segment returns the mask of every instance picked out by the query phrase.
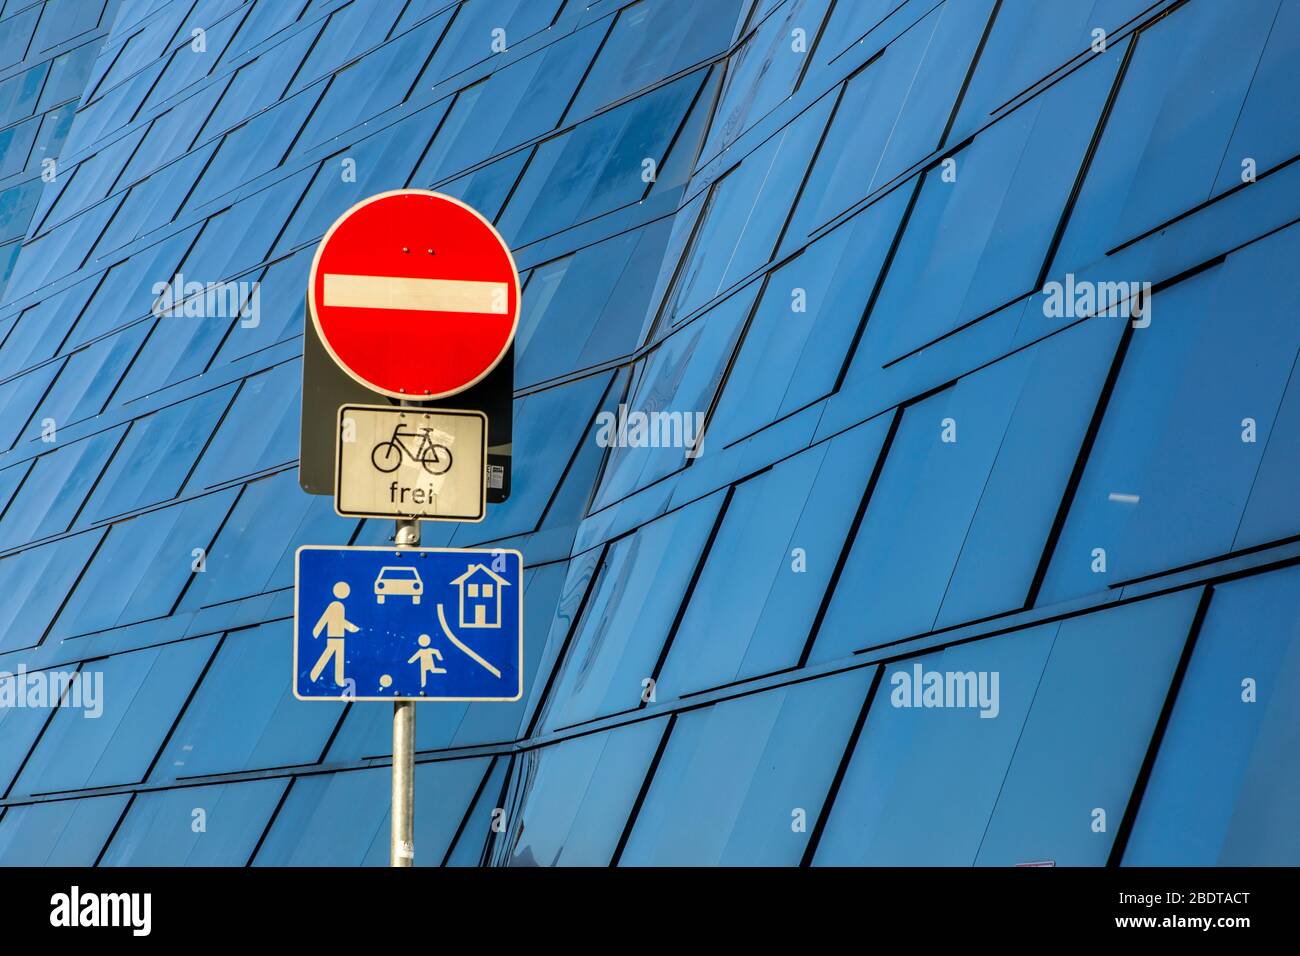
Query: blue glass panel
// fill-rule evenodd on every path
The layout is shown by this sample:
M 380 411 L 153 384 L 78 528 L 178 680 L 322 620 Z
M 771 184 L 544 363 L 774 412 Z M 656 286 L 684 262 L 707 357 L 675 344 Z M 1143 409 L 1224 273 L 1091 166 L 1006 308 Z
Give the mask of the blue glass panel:
M 296 151 L 309 149 L 403 102 L 428 52 L 436 43 L 444 28 L 447 17 L 442 16 L 427 22 L 369 54 L 335 74 L 295 146 Z M 367 0 L 354 0 L 352 7 L 363 7 Z
M 276 246 L 281 254 L 302 244 L 318 239 L 338 217 L 362 200 L 375 193 L 403 187 L 428 140 L 431 127 L 436 125 L 446 107 L 441 103 L 351 145 L 339 153 L 324 160 Z M 301 299 L 305 281 L 298 291 Z
M 244 866 L 288 783 L 287 777 L 230 784 L 148 792 L 138 794 L 105 852 L 101 866 Z
M 92 866 L 130 799 L 130 795 L 122 794 L 88 799 L 48 802 L 8 808 L 0 822 L 0 862 L 7 866 Z
M 492 841 L 491 858 L 494 863 L 515 866 L 607 866 L 611 861 L 627 819 L 665 729 L 666 720 L 662 718 L 639 722 L 607 732 L 579 737 L 551 747 L 527 751 L 517 757 L 504 803 L 509 814 L 504 830 Z
M 791 95 L 806 67 L 807 59 L 829 5 L 828 0 L 786 0 L 764 17 L 741 47 L 729 58 L 720 100 L 713 119 L 709 136 L 701 155 L 707 159 L 731 143 Z M 706 5 L 731 14 L 726 23 L 735 27 L 734 3 Z
M 94 532 L 62 539 L 56 542 L 22 551 L 0 560 L 0 592 L 9 596 L 0 611 L 0 651 L 33 646 L 40 642 L 59 608 L 96 547 L 103 532 Z
M 603 21 L 558 41 L 492 74 L 488 78 L 457 93 L 432 145 L 414 175 L 417 183 L 438 182 L 482 160 L 548 132 L 557 125 L 608 25 Z
M 641 703 L 645 680 L 651 677 L 662 647 L 722 502 L 719 492 L 650 523 L 609 545 L 590 596 L 545 709 L 544 726 L 554 728 L 636 708 Z
M 477 210 L 490 221 L 496 222 L 504 205 L 514 189 L 533 152 L 531 149 L 522 149 L 450 182 L 433 184 L 413 180 L 411 185 L 418 187 L 437 186 L 437 191 L 461 200 Z
M 149 314 L 159 294 L 155 289 L 162 283 L 172 282 L 183 255 L 195 238 L 198 227 L 192 227 L 136 252 L 129 258 L 114 265 L 106 272 L 64 346 L 65 351 Z
M 1002 866 L 1050 859 L 1058 865 L 1104 865 L 1183 647 L 1200 594 L 1195 591 L 1184 592 L 1062 622 L 977 856 L 976 865 Z
M 676 323 L 748 275 L 771 258 L 823 126 L 829 117 L 834 97 L 825 96 L 713 184 L 689 248 L 680 267 L 679 277 L 663 308 L 664 321 Z
M 195 9 L 188 21 L 178 32 L 179 45 L 174 47 L 163 73 L 144 101 L 143 109 L 148 110 L 203 79 L 213 70 L 243 19 L 242 12 L 231 16 L 221 16 L 214 12 L 204 15 L 204 8 L 214 8 L 214 3 L 200 3 Z M 202 30 L 202 50 L 196 49 L 193 44 L 198 41 L 194 30 Z M 220 0 L 227 8 L 235 6 L 225 0 Z
M 300 702 L 293 698 L 288 677 L 292 670 L 291 624 L 286 620 L 226 634 L 200 684 L 171 735 L 150 777 L 154 780 L 169 780 L 252 769 L 264 769 L 318 762 L 345 706 L 336 702 Z
M 1052 623 L 894 663 L 886 668 L 822 835 L 814 861 L 818 865 L 970 866 L 975 860 L 1060 625 Z M 930 700 L 953 706 L 925 706 L 925 675 L 938 674 L 946 693 Z M 936 785 L 936 770 L 948 784 Z M 946 695 L 950 674 L 954 694 Z
M 168 615 L 209 547 L 234 498 L 234 491 L 224 491 L 173 507 L 160 509 L 112 526 L 59 616 L 50 637 L 63 638 Z
M 302 374 L 300 362 L 295 360 L 245 380 L 229 411 L 187 484 L 188 490 L 198 490 L 235 477 L 249 474 L 296 459 L 300 411 L 298 399 L 301 389 Z
M 102 96 L 97 95 L 86 105 L 80 107 L 73 142 L 77 146 L 99 142 L 107 139 L 136 117 L 143 100 L 164 69 L 165 61 L 159 58 Z M 118 58 L 119 65 L 124 59 Z
M 514 483 L 509 500 L 490 509 L 482 524 L 462 527 L 460 535 L 472 535 L 475 541 L 493 540 L 531 531 L 535 529 L 575 449 L 583 442 L 591 440 L 587 426 L 609 383 L 610 375 L 603 374 L 590 376 L 565 385 L 533 393 L 515 401 L 513 415 L 512 467 L 514 474 L 530 476 L 527 481 Z
M 233 385 L 216 389 L 135 420 L 113 460 L 77 521 L 84 525 L 175 497 L 200 451 L 204 449 L 218 421 L 230 402 L 234 389 Z
M 1294 313 L 1300 298 L 1300 275 L 1274 266 L 1300 251 L 1300 229 L 1293 227 L 1234 253 L 1226 262 L 1154 295 L 1146 328 L 1136 328 L 1045 581 L 1039 603 L 1060 601 L 1139 576 L 1231 551 L 1295 362 L 1297 341 Z M 1248 531 L 1255 540 L 1294 526 L 1294 509 L 1288 506 L 1270 516 L 1254 515 Z M 1257 442 L 1244 441 L 1243 418 L 1257 421 Z M 1094 571 L 1097 548 L 1105 550 L 1105 571 Z M 1295 433 L 1277 433 L 1278 442 L 1295 442 Z M 1124 318 L 1096 320 L 1121 324 Z
M 46 12 L 33 39 L 33 49 L 45 50 L 97 27 L 107 5 L 101 0 L 46 0 Z
M 864 341 L 868 354 L 882 362 L 901 356 L 969 321 L 1003 306 L 1033 288 L 1116 71 L 1121 51 L 1115 46 L 1113 55 L 1091 62 L 991 126 L 953 156 L 955 181 L 946 181 L 942 165 L 925 172 L 921 192 L 873 310 Z
M 1225 153 L 1214 191 L 1217 195 L 1244 182 L 1244 162 L 1251 159 L 1257 173 L 1268 170 L 1300 153 L 1300 118 L 1290 106 L 1294 90 L 1300 85 L 1300 1 L 1283 0 L 1273 24 Z
M 568 111 L 569 119 L 581 119 L 601 107 L 723 51 L 731 41 L 741 7 L 739 0 L 721 0 L 703 4 L 687 0 L 642 0 L 620 10 L 598 60 L 592 67 Z M 799 0 L 794 6 L 804 6 L 804 0 Z
M 516 337 L 516 382 L 521 385 L 534 384 L 567 372 L 585 368 L 629 352 L 637 345 L 645 309 L 648 305 L 670 225 L 667 219 L 641 229 L 624 233 L 535 268 L 524 291 L 520 327 Z
M 42 122 L 42 118 L 34 117 L 26 122 L 13 125 L 0 131 L 0 179 L 5 179 L 23 170 L 26 166 Z
M 490 3 L 471 3 L 462 5 L 435 55 L 419 78 L 418 87 L 426 91 L 458 73 L 493 56 L 503 53 L 551 24 L 566 0 L 496 0 Z
M 384 40 L 401 12 L 399 6 L 385 0 L 356 0 L 336 9 L 289 89 L 294 92 L 322 77 Z
M 0 384 L 0 450 L 8 450 L 21 435 L 32 414 L 61 368 L 62 362 L 53 362 L 40 367 L 19 377 Z
M 45 62 L 0 82 L 0 116 L 8 122 L 28 116 L 35 110 L 40 91 L 48 74 L 49 63 Z
M 95 288 L 98 279 L 80 282 L 45 298 L 27 308 L 19 315 L 13 328 L 0 349 L 0 377 L 7 378 L 57 353 L 60 344 L 78 318 Z
M 0 242 L 5 242 L 23 236 L 26 232 L 32 213 L 42 189 L 42 182 L 38 179 L 34 179 L 0 192 Z
M 6 20 L 3 30 L 0 30 L 0 70 L 4 70 L 24 60 L 38 18 L 44 9 L 34 5 L 20 13 L 15 13 L 12 18 Z
M 897 189 L 809 247 L 796 258 L 772 272 L 728 378 L 717 408 L 709 424 L 710 441 L 727 445 L 832 393 L 880 269 L 892 243 L 911 192 L 908 187 Z
M 681 468 L 688 460 L 688 450 L 707 455 L 709 450 L 701 443 L 702 425 L 758 291 L 758 283 L 752 283 L 668 337 L 638 367 L 629 388 L 629 397 L 615 419 L 605 422 L 596 439 L 610 449 L 593 509 L 597 510 Z
M 496 833 L 493 829 L 494 821 L 500 817 L 497 812 L 511 759 L 505 756 L 499 756 L 493 759 L 491 767 L 478 796 L 465 818 L 463 827 L 446 859 L 446 866 L 479 866 L 485 858 L 488 845 Z
M 208 282 L 230 278 L 262 262 L 270 250 L 307 188 L 311 175 L 309 171 L 303 170 L 251 195 L 209 220 L 180 267 L 187 279 Z
M 293 24 L 308 5 L 308 0 L 254 0 L 254 6 L 223 55 L 224 65 L 228 64 L 283 29 Z
M 564 581 L 545 636 L 539 671 L 549 675 L 555 667 L 585 600 L 593 577 L 600 565 L 603 554 L 603 548 L 594 548 L 568 561 Z M 539 680 L 523 695 L 527 702 L 525 726 L 530 727 L 535 720 L 535 714 L 543 702 L 548 682 Z M 543 640 L 543 634 L 540 629 L 531 633 L 530 640 Z
M 30 470 L 31 461 L 20 463 L 0 469 L 0 520 L 2 520 L 7 509 L 19 487 Z
M 647 188 L 642 160 L 662 161 L 671 141 L 704 77 L 700 71 L 668 84 L 539 145 L 498 226 L 512 247 L 522 245 L 641 199 Z
M 312 26 L 298 32 L 262 52 L 256 59 L 240 67 L 231 80 L 228 90 L 205 123 L 199 135 L 200 142 L 236 125 L 277 101 L 285 86 L 295 74 L 319 34 L 319 26 Z M 279 6 L 285 5 L 279 0 L 261 0 Z
M 1216 587 L 1148 782 L 1123 860 L 1125 865 L 1198 866 L 1294 866 L 1300 859 L 1300 836 L 1291 796 L 1295 792 L 1296 770 L 1292 757 L 1300 718 L 1293 691 L 1300 676 L 1300 570 L 1293 568 Z
M 93 42 L 87 42 L 54 57 L 49 63 L 49 75 L 44 88 L 37 109 L 42 112 L 66 101 L 80 99 L 93 63 L 100 51 L 99 45 Z
M 1053 264 L 1053 274 L 1092 263 L 1116 245 L 1144 233 L 1210 196 L 1280 0 L 1244 0 L 1237 4 L 1185 4 L 1141 34 Z M 1121 51 L 1116 45 L 1107 56 L 1116 60 Z
M 107 337 L 71 354 L 48 393 L 32 416 L 24 437 L 30 439 L 38 437 L 46 427 L 47 420 L 57 428 L 65 427 L 100 413 L 118 386 L 124 372 L 134 359 L 149 329 L 148 323 L 140 323 L 116 335 Z
M 817 818 L 867 691 L 873 669 L 865 668 L 749 696 L 679 715 L 620 860 L 620 865 L 693 865 L 714 866 L 797 865 L 806 848 L 811 821 Z
M 277 167 L 289 148 L 320 94 L 322 88 L 318 85 L 281 102 L 226 134 L 198 184 L 185 202 L 185 209 L 191 210 Z
M 1002 438 L 957 558 L 935 625 L 945 627 L 1019 607 L 1027 596 L 1059 505 L 1115 352 L 1122 321 L 1099 320 L 1068 330 L 1037 346 L 1007 431 Z
M 257 310 L 234 325 L 212 365 L 219 366 L 301 333 L 304 316 L 303 297 L 314 249 L 310 246 L 287 258 L 274 262 L 256 280 L 258 284 Z
M 298 486 L 296 470 L 289 470 L 247 484 L 208 554 L 203 575 L 194 578 L 179 607 L 183 610 L 191 610 L 293 584 L 293 552 L 299 544 L 349 540 L 356 523 L 333 514 L 331 498 L 304 495 Z
M 794 457 L 737 486 L 712 548 L 726 558 L 707 562 L 656 684 L 656 695 L 664 700 L 797 664 L 862 493 L 887 431 L 888 421 L 877 419 Z
M 87 663 L 78 676 L 83 683 L 83 702 L 92 692 L 103 712 L 96 718 L 92 707 L 61 707 L 56 711 L 15 784 L 14 794 L 62 791 L 142 781 L 166 733 L 212 653 L 216 638 L 206 637 L 130 652 Z
M 63 170 L 57 179 L 63 188 L 47 190 L 42 195 L 40 208 L 33 220 L 34 229 L 42 231 L 67 220 L 79 212 L 108 195 L 128 161 L 143 139 L 145 129 L 138 129 L 80 162 L 72 170 Z
M 878 49 L 891 38 L 891 31 L 877 28 L 899 8 L 906 6 L 906 0 L 857 0 L 852 3 L 836 3 L 833 9 L 824 34 L 816 52 L 816 63 L 821 65 L 838 60 L 855 47 L 859 48 L 852 56 L 865 55 Z
M 14 502 L 0 520 L 0 550 L 65 531 L 85 503 L 86 497 L 125 431 L 124 425 L 81 440 L 70 443 L 34 460 L 30 481 L 25 481 Z
M 860 198 L 881 187 L 937 148 L 988 16 L 989 4 L 982 1 L 974 3 L 945 3 L 908 28 L 874 60 L 848 80 L 791 226 L 790 239 L 798 242 Z
M 72 125 L 76 109 L 76 102 L 70 102 L 62 107 L 48 112 L 41 121 L 39 133 L 33 146 L 28 162 L 29 167 L 43 167 L 44 160 L 57 155 L 61 149 Z
M 390 831 L 388 809 L 390 802 L 390 773 L 387 767 L 295 778 L 288 796 L 254 861 L 255 865 L 330 866 L 388 866 Z M 466 760 L 419 763 L 415 769 L 415 863 L 422 866 L 439 866 L 490 762 L 486 757 Z
M 989 115 L 1056 69 L 1093 51 L 1093 44 L 1099 40 L 1094 31 L 1103 30 L 1109 48 L 1114 45 L 1110 35 L 1154 5 L 1153 0 L 1087 0 L 1071 3 L 1043 3 L 1032 0 L 1003 0 L 962 104 L 955 129 L 960 134 L 988 120 Z M 1123 53 L 1108 51 L 1101 55 L 1115 56 Z
M 1300 473 L 1300 401 L 1300 375 L 1293 369 L 1281 404 L 1267 438 L 1267 445 L 1263 451 L 1259 471 L 1254 480 L 1242 519 L 1233 541 L 1234 550 L 1251 547 L 1300 533 L 1300 514 L 1295 507 L 1295 476 Z M 1242 427 L 1244 436 L 1249 423 L 1243 418 Z M 1257 430 L 1254 436 L 1257 442 L 1262 440 Z
M 1121 321 L 1099 320 L 1085 323 L 964 378 L 955 386 L 906 408 L 819 634 L 813 657 L 819 661 L 972 617 L 1022 607 L 1112 358 Z
M 39 707 L 9 705 L 0 708 L 0 793 L 7 793 L 19 769 L 27 758 L 33 744 L 41 732 L 50 715 L 47 698 L 47 706 Z M 20 691 L 20 681 L 27 681 L 27 673 L 4 670 L 0 672 L 0 697 L 9 701 L 17 702 Z M 0 851 L 0 864 L 7 864 L 4 854 Z M 59 669 L 59 673 L 67 673 L 67 669 Z
M 175 218 L 182 203 L 219 144 L 212 142 L 153 172 L 150 176 L 131 188 L 117 214 L 105 229 L 96 247 L 96 259 L 102 259 L 134 239 L 170 222 Z M 150 276 L 152 282 L 162 276 L 170 276 L 197 232 L 197 227 L 192 226 L 181 234 L 187 240 L 179 246 L 177 240 L 170 238 L 155 248 L 171 251 L 173 261 L 159 264 L 161 271 Z M 133 314 L 144 314 L 145 307 L 129 310 Z M 149 293 L 141 291 L 141 299 Z M 121 317 L 116 310 L 112 315 Z M 138 305 L 140 300 L 132 300 Z

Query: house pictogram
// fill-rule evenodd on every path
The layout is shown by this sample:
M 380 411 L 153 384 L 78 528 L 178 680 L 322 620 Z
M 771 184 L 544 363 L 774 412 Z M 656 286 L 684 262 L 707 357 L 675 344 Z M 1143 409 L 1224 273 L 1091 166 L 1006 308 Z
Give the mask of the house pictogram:
M 501 590 L 511 583 L 482 564 L 475 564 L 450 582 L 458 588 L 459 598 L 459 623 L 461 628 L 501 628 Z

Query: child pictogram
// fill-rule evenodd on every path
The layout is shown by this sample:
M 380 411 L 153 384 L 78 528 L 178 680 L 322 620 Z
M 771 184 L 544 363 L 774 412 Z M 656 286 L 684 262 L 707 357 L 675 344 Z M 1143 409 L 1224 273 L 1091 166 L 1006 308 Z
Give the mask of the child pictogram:
M 418 639 L 420 647 L 408 660 L 407 664 L 419 662 L 420 666 L 420 687 L 425 688 L 427 676 L 431 674 L 446 673 L 446 669 L 438 666 L 437 662 L 443 659 L 442 653 L 438 649 L 430 647 L 431 639 L 428 634 L 421 634 Z

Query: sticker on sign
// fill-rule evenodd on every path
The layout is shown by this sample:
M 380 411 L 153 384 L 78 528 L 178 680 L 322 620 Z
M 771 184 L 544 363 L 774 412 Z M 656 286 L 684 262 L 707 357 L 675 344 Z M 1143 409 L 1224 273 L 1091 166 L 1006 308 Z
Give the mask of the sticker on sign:
M 481 412 L 468 410 L 427 411 L 411 407 L 344 405 L 338 411 L 335 508 L 340 515 L 352 517 L 383 517 L 475 522 L 485 518 L 487 417 Z

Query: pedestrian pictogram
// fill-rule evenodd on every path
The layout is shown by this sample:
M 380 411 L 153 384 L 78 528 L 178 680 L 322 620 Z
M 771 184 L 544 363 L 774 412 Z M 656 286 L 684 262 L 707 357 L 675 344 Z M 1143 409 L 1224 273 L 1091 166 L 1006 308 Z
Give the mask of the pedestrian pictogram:
M 344 683 L 344 642 L 347 634 L 356 632 L 360 629 L 347 619 L 344 601 L 351 595 L 348 583 L 339 581 L 333 587 L 332 592 L 335 599 L 327 605 L 312 630 L 313 638 L 319 638 L 321 631 L 325 629 L 326 639 L 325 648 L 312 668 L 311 677 L 313 682 L 318 679 L 332 658 L 334 666 L 334 682 L 341 687 Z
M 299 699 L 356 700 L 518 700 L 522 693 L 522 555 L 509 550 L 392 548 L 303 546 L 297 553 L 294 665 L 294 693 Z

